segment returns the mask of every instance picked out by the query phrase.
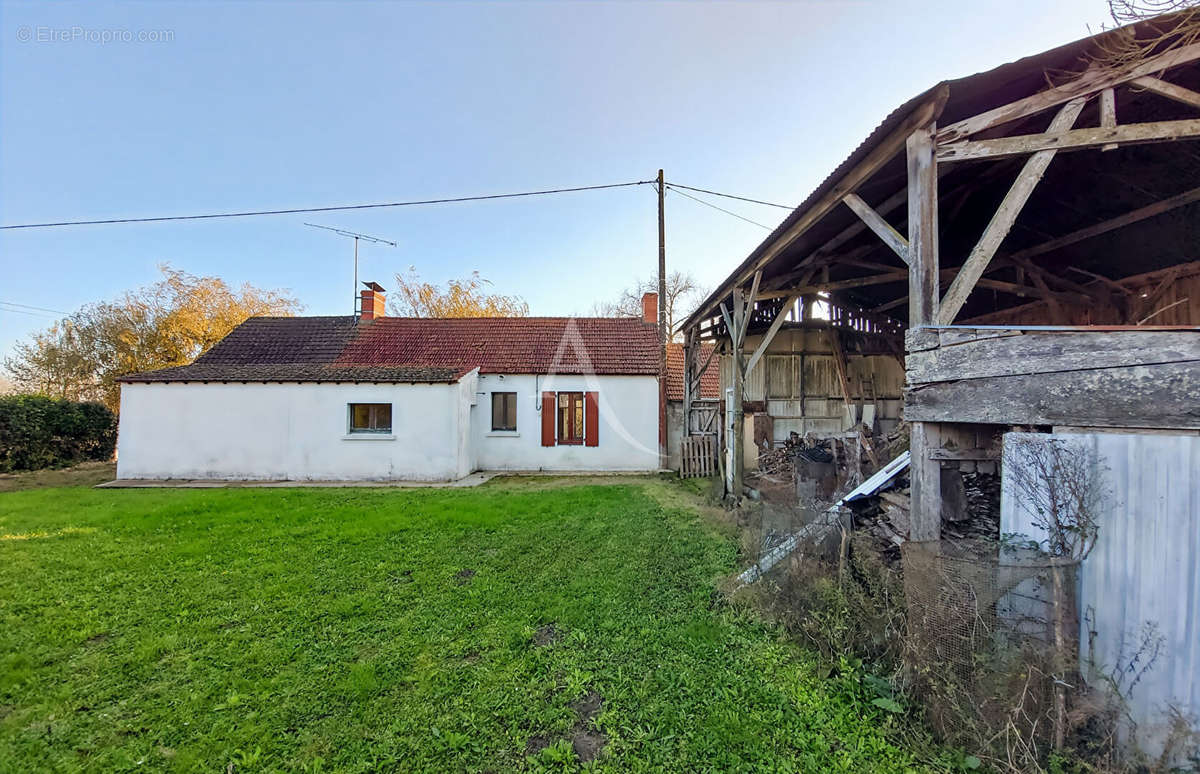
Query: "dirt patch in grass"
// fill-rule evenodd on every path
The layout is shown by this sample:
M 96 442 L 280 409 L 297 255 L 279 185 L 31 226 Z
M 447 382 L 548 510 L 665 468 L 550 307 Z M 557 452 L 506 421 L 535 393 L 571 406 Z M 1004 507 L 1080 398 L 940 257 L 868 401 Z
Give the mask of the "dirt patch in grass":
M 65 468 L 0 474 L 0 492 L 6 492 L 54 487 L 92 487 L 116 478 L 116 462 L 88 462 Z
M 534 634 L 533 639 L 533 644 L 537 647 L 546 647 L 558 641 L 562 638 L 562 633 L 554 623 L 550 623 L 539 627 Z
M 101 645 L 108 641 L 111 637 L 110 633 L 102 632 L 89 637 L 84 642 L 84 646 L 96 646 Z
M 550 738 L 546 735 L 541 734 L 530 737 L 526 745 L 525 752 L 526 756 L 531 756 L 536 755 L 550 746 L 551 742 Z
M 476 570 L 472 569 L 463 569 L 454 575 L 456 583 L 461 586 L 469 583 L 472 578 L 476 575 Z
M 590 691 L 582 697 L 571 704 L 571 708 L 577 715 L 581 723 L 589 722 L 595 719 L 603 705 L 603 700 L 601 696 L 594 691 Z
M 599 756 L 608 742 L 607 736 L 601 732 L 589 728 L 573 732 L 571 739 L 573 750 L 580 760 L 585 763 L 593 760 Z

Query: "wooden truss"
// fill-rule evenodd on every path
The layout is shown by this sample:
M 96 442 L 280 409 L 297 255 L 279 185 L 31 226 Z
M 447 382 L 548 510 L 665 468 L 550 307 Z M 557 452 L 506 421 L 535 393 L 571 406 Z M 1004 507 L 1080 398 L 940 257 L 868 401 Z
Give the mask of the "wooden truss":
M 742 385 L 799 298 L 869 286 L 908 282 L 908 295 L 866 312 L 880 315 L 907 302 L 910 330 L 952 324 L 975 288 L 987 288 L 1047 302 L 1051 314 L 1065 318 L 1065 307 L 1104 302 L 1106 290 L 1046 272 L 1033 259 L 1200 200 L 1199 187 L 1062 236 L 1006 254 L 999 249 L 1057 153 L 1092 149 L 1108 151 L 1121 146 L 1200 138 L 1200 118 L 1144 123 L 1122 123 L 1119 119 L 1118 88 L 1146 92 L 1200 111 L 1200 94 L 1164 79 L 1170 69 L 1200 60 L 1200 43 L 1179 47 L 1120 70 L 1093 67 L 1066 83 L 941 127 L 935 123 L 949 95 L 945 83 L 929 93 L 826 192 L 735 275 L 724 301 L 713 300 L 693 319 L 711 319 L 719 312 L 719 322 L 699 322 L 688 335 L 689 350 L 703 338 L 719 337 L 732 358 L 733 420 L 727 440 L 733 447 L 732 492 L 741 492 Z M 1027 159 L 960 268 L 941 270 L 938 252 L 938 180 L 956 161 L 1016 158 Z M 913 540 L 937 538 L 939 509 L 919 507 L 918 502 L 940 502 L 939 472 L 919 450 L 939 446 L 938 428 L 912 423 Z M 858 219 L 771 280 L 763 280 L 763 268 L 841 204 L 854 212 Z M 907 186 L 872 206 L 856 190 L 902 152 L 906 158 Z M 762 341 L 746 359 L 743 347 L 751 321 L 760 326 L 767 321 L 754 305 L 771 299 L 779 302 Z M 871 244 L 846 250 L 844 245 L 868 230 L 900 260 L 896 265 L 866 260 L 876 250 Z M 1005 126 L 1053 109 L 1054 117 L 1043 133 L 1005 136 Z M 1099 126 L 1075 126 L 1087 102 L 1098 100 Z M 862 267 L 872 273 L 846 279 L 830 279 L 829 270 L 833 265 Z M 907 204 L 907 235 L 887 220 Z M 1015 269 L 1017 282 L 1003 281 L 986 276 L 1002 269 Z M 950 190 L 951 212 L 966 199 Z M 690 373 L 684 388 L 689 396 L 696 391 Z

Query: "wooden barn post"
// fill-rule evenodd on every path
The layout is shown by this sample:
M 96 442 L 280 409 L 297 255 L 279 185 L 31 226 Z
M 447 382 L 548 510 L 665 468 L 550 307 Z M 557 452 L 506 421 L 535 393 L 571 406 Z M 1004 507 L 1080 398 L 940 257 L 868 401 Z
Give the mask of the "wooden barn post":
M 939 288 L 937 168 L 935 152 L 936 123 L 931 123 L 911 133 L 907 141 L 909 295 L 909 329 L 914 332 L 937 323 L 940 293 Z M 940 539 L 941 503 L 940 462 L 930 459 L 930 451 L 938 445 L 938 425 L 914 421 L 911 425 L 910 447 L 911 521 L 909 539 L 915 541 L 935 541 Z

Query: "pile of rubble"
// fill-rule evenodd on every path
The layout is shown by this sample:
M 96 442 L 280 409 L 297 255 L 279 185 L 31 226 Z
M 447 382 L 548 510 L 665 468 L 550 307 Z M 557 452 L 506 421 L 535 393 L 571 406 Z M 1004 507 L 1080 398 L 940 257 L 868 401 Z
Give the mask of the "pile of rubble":
M 758 457 L 758 471 L 762 474 L 775 477 L 789 477 L 795 473 L 798 463 L 811 462 L 826 464 L 834 461 L 834 454 L 831 450 L 832 444 L 837 443 L 836 439 L 818 439 L 792 432 L 782 445 L 769 449 L 760 450 Z
M 1000 533 L 1000 476 L 995 473 L 976 471 L 961 473 L 961 489 L 957 496 L 964 507 L 944 510 L 941 530 L 943 539 L 975 542 L 979 540 L 996 540 Z M 910 498 L 908 479 L 899 478 L 891 489 L 849 504 L 853 515 L 854 528 L 871 536 L 880 552 L 890 558 L 899 559 L 899 548 L 909 531 Z M 951 480 L 944 480 L 944 488 L 951 485 Z

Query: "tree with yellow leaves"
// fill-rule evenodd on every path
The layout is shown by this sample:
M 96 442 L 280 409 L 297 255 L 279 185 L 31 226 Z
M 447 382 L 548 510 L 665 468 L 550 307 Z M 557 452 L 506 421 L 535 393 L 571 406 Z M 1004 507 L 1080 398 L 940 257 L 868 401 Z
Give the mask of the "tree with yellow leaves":
M 487 293 L 484 289 L 492 284 L 475 271 L 467 278 L 451 280 L 442 288 L 421 280 L 414 267 L 410 266 L 407 274 L 395 274 L 399 298 L 393 297 L 392 313 L 400 316 L 434 318 L 515 317 L 523 317 L 529 314 L 528 304 L 521 297 Z
M 75 400 L 99 400 L 116 412 L 119 408 L 119 386 L 116 380 L 122 375 L 190 363 L 249 317 L 263 315 L 291 316 L 302 308 L 298 301 L 284 291 L 262 289 L 246 284 L 236 290 L 217 277 L 198 277 L 164 264 L 160 268 L 162 279 L 150 285 L 127 292 L 117 299 L 88 305 L 17 346 L 15 355 L 3 363 L 19 390 Z

